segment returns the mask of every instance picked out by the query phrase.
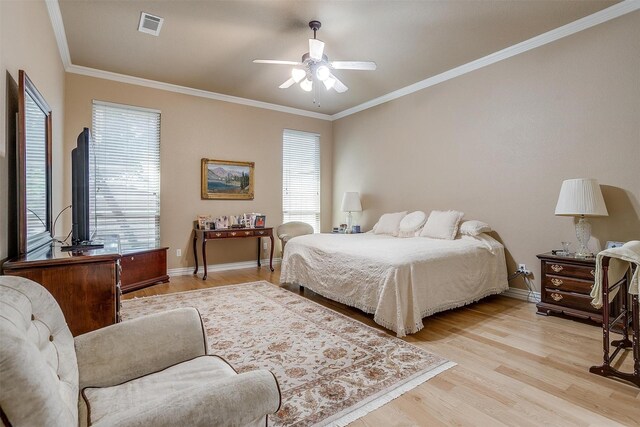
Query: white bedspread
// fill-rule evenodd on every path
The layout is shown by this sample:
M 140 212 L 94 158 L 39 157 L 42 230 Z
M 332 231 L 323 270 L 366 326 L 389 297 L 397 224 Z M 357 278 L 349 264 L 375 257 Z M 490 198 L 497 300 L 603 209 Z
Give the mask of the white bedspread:
M 332 234 L 315 234 L 296 237 L 288 242 L 282 264 L 280 283 L 292 283 L 301 285 L 323 296 L 374 314 L 375 322 L 403 336 L 423 329 L 422 319 L 435 313 L 468 304 L 489 295 L 500 293 L 508 289 L 504 248 L 499 242 L 484 234 L 476 237 L 466 236 L 453 240 L 441 240 L 422 237 L 404 238 L 365 233 L 352 235 Z

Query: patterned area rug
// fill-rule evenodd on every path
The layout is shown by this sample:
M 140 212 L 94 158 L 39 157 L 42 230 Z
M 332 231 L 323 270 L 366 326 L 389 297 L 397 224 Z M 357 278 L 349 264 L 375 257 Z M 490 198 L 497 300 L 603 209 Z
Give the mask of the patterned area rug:
M 122 301 L 122 315 L 124 320 L 160 311 L 181 307 L 196 307 L 202 315 L 208 338 L 210 353 L 222 356 L 240 372 L 263 368 L 271 370 L 279 380 L 283 401 L 280 411 L 270 418 L 270 424 L 275 426 L 344 425 L 359 418 L 454 365 L 445 359 L 347 317 L 287 290 L 282 289 L 264 281 Z

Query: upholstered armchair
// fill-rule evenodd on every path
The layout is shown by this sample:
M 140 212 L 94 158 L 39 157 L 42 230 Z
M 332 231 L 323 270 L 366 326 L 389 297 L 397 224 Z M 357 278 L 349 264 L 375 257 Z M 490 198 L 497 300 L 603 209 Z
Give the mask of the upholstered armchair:
M 238 374 L 220 357 L 207 355 L 206 335 L 198 312 L 192 308 L 176 309 L 123 322 L 73 338 L 58 304 L 45 288 L 34 282 L 20 277 L 0 276 L 0 417 L 3 425 L 22 426 L 223 426 L 265 426 L 267 414 L 276 412 L 280 404 L 280 393 L 276 379 L 269 371 L 261 370 Z
M 303 235 L 312 234 L 315 232 L 312 226 L 304 222 L 292 221 L 283 224 L 277 227 L 276 232 L 277 236 L 281 241 L 282 248 L 282 252 L 284 255 L 285 246 L 288 241 L 294 237 Z

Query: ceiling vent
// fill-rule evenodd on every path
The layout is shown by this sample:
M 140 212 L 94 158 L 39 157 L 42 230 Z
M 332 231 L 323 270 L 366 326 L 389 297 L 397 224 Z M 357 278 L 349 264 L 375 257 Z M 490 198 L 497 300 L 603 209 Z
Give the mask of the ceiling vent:
M 142 12 L 140 18 L 139 26 L 138 31 L 156 36 L 158 36 L 162 26 L 164 19 L 160 17 L 149 14 L 145 12 Z

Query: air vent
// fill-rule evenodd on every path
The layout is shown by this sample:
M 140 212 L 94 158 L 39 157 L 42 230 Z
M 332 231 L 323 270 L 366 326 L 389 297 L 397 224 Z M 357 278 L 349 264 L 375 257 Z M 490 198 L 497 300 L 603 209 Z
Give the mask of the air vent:
M 142 11 L 139 24 L 138 31 L 156 36 L 158 36 L 162 26 L 164 19 L 160 17 L 149 14 Z

